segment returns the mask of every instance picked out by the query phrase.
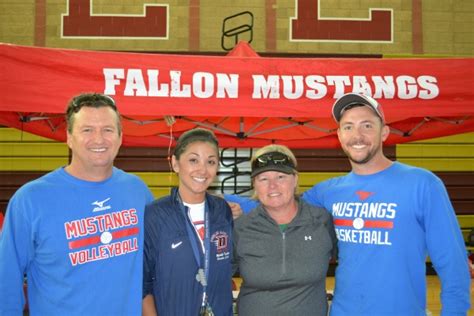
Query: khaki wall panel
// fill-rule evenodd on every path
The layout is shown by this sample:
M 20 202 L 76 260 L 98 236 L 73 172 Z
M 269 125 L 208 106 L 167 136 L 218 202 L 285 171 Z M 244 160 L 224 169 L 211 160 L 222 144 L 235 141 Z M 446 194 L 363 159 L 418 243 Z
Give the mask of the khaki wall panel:
M 453 158 L 457 157 L 462 158 L 470 158 L 474 157 L 474 145 L 468 144 L 447 145 L 431 144 L 427 144 L 407 145 L 401 144 L 397 146 L 397 155 L 398 159 L 405 157 L 432 157 Z
M 19 0 L 15 1 L 0 1 L 0 42 L 13 43 L 23 45 L 33 45 L 34 41 L 34 22 L 35 18 L 34 13 L 34 0 L 24 1 L 26 0 Z
M 419 141 L 413 142 L 410 144 L 421 144 L 425 143 L 430 144 L 446 144 L 444 143 L 451 144 L 474 144 L 474 132 L 470 132 L 472 133 L 465 133 L 454 135 L 436 138 Z
M 13 157 L 0 157 L 0 170 L 13 171 L 50 171 L 59 167 L 67 165 L 69 161 L 67 157 L 37 157 L 33 158 L 31 157 L 27 158 L 21 157 L 11 158 Z
M 474 171 L 474 157 L 469 158 L 398 158 L 397 160 L 403 163 L 427 169 L 433 171 Z
M 474 1 L 445 1 L 441 0 L 421 1 L 421 16 L 412 13 L 414 0 L 385 1 L 377 0 L 320 0 L 320 14 L 322 18 L 339 19 L 346 19 L 350 18 L 369 19 L 369 8 L 393 9 L 393 43 L 312 42 L 290 41 L 290 29 L 291 19 L 297 15 L 296 7 L 300 0 L 274 0 L 272 8 L 267 8 L 267 0 L 241 0 L 227 1 L 199 0 L 199 17 L 190 17 L 189 1 L 182 0 L 138 1 L 96 0 L 92 1 L 94 14 L 139 15 L 143 14 L 145 3 L 156 4 L 167 4 L 169 9 L 169 33 L 167 39 L 89 38 L 61 38 L 61 16 L 66 13 L 68 0 L 43 1 L 46 10 L 36 10 L 41 5 L 42 1 L 26 0 L 17 0 L 0 3 L 0 42 L 28 45 L 33 45 L 41 30 L 35 30 L 35 26 L 46 25 L 44 45 L 50 47 L 102 50 L 181 52 L 189 51 L 190 18 L 198 19 L 199 39 L 198 52 L 224 52 L 221 47 L 221 33 L 223 18 L 247 10 L 254 14 L 254 38 L 251 46 L 259 52 L 265 52 L 268 46 L 273 51 L 272 45 L 267 45 L 266 34 L 275 34 L 276 46 L 274 50 L 278 53 L 325 54 L 368 54 L 392 56 L 415 55 L 415 47 L 421 47 L 422 56 L 472 56 L 474 52 Z M 413 43 L 413 19 L 421 19 L 421 37 L 415 37 L 423 43 Z M 275 31 L 267 30 L 267 12 L 275 16 Z M 36 21 L 35 12 L 44 12 L 46 21 Z M 43 43 L 38 38 L 38 44 Z
M 51 142 L 47 143 L 30 143 L 26 142 L 16 143 L 4 143 L 0 142 L 0 157 L 33 157 L 37 156 L 46 157 L 52 157 L 56 156 L 63 157 L 68 157 L 69 153 L 68 146 L 64 143 L 55 143 Z

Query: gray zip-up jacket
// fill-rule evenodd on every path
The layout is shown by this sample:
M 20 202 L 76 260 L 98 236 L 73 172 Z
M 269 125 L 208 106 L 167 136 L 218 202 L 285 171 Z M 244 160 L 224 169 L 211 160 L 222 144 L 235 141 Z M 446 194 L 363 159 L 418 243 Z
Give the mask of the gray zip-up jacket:
M 337 250 L 337 240 L 331 216 L 327 210 L 312 206 L 299 199 L 297 215 L 287 227 L 285 231 L 281 231 L 279 225 L 272 219 L 261 205 L 248 214 L 241 217 L 235 221 L 234 232 L 234 270 L 238 269 L 243 280 L 238 299 L 238 310 L 239 316 L 318 315 L 327 315 L 326 283 L 325 279 L 330 258 L 336 256 Z

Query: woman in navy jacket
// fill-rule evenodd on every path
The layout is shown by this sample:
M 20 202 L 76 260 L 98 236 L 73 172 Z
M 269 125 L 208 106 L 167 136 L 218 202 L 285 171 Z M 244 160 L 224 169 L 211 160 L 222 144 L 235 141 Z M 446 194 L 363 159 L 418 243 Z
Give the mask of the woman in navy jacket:
M 179 187 L 173 189 L 171 195 L 156 200 L 145 209 L 145 225 L 143 309 L 144 315 L 154 315 L 157 311 L 160 316 L 189 315 L 232 315 L 232 277 L 231 264 L 232 244 L 231 240 L 232 230 L 232 215 L 228 204 L 221 198 L 208 194 L 207 189 L 216 176 L 219 164 L 219 153 L 217 140 L 212 132 L 204 129 L 196 128 L 185 133 L 179 138 L 172 159 L 172 166 L 179 179 Z

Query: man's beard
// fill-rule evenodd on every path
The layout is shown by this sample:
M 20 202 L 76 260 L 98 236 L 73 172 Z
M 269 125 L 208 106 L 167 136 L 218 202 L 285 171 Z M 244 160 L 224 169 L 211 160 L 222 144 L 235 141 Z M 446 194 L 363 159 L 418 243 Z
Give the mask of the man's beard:
M 380 149 L 381 145 L 378 146 L 368 151 L 366 155 L 361 159 L 356 159 L 351 155 L 349 150 L 345 149 L 344 150 L 345 153 L 349 160 L 353 163 L 359 165 L 363 165 L 371 161 L 375 156 Z

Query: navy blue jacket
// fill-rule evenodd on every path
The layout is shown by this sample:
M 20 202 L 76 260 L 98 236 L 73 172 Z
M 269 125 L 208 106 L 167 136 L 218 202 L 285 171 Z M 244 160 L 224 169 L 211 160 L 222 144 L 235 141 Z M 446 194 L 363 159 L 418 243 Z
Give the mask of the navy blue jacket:
M 203 286 L 195 280 L 199 268 L 194 255 L 186 227 L 188 221 L 187 210 L 180 199 L 177 188 L 173 188 L 171 195 L 159 199 L 148 205 L 145 211 L 144 272 L 144 284 L 143 295 L 153 294 L 159 316 L 189 315 L 194 316 L 198 315 L 202 302 Z M 208 300 L 216 316 L 227 315 L 232 315 L 232 274 L 231 267 L 232 245 L 232 232 L 233 224 L 231 211 L 225 200 L 215 196 L 206 194 L 206 208 L 209 212 L 210 232 L 210 266 L 207 290 Z M 204 259 L 201 247 L 198 247 L 203 263 Z

